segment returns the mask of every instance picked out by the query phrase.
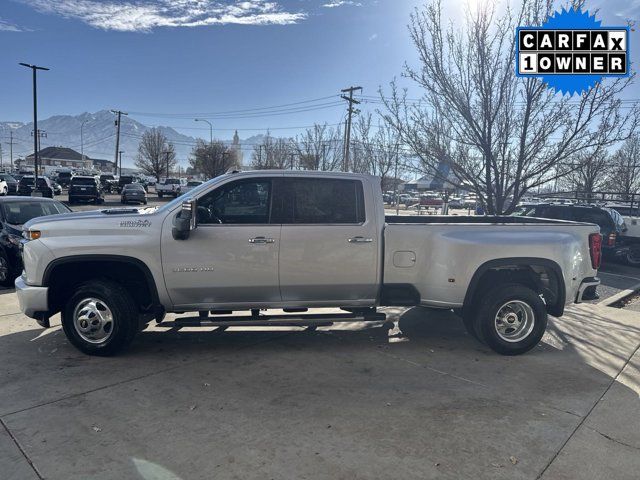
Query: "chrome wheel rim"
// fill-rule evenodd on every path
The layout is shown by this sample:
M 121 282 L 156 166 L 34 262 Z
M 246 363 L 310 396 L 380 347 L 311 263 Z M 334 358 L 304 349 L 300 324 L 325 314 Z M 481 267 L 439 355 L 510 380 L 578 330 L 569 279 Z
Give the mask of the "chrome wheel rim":
M 498 311 L 495 317 L 495 329 L 497 334 L 502 340 L 512 343 L 518 342 L 524 339 L 531 334 L 535 325 L 535 315 L 532 307 L 528 304 L 519 300 L 513 300 L 504 304 Z
M 5 281 L 8 279 L 9 273 L 9 266 L 7 260 L 2 256 L 0 256 L 0 281 Z
M 78 334 L 84 341 L 94 344 L 103 343 L 112 335 L 114 323 L 113 315 L 110 309 L 102 300 L 92 297 L 81 300 L 76 307 L 73 314 L 74 326 Z

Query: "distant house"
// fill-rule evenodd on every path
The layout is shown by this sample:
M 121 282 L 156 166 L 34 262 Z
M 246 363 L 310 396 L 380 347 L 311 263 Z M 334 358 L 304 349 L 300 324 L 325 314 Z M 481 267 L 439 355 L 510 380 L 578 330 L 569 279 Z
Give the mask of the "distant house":
M 114 162 L 100 159 L 93 159 L 74 150 L 66 147 L 53 146 L 44 148 L 38 152 L 38 161 L 40 169 L 45 172 L 50 172 L 62 168 L 88 170 L 94 170 L 114 172 Z M 31 154 L 20 162 L 20 167 L 34 168 L 34 154 Z
M 61 167 L 73 169 L 91 169 L 93 166 L 90 158 L 70 148 L 62 147 L 46 147 L 38 152 L 38 162 L 40 167 L 46 170 L 52 170 L 46 167 Z M 24 160 L 21 166 L 34 167 L 34 154 L 29 154 Z
M 450 170 L 450 166 L 443 162 L 439 164 L 436 174 L 431 175 L 427 175 L 419 178 L 413 181 L 408 182 L 404 184 L 404 190 L 411 191 L 420 191 L 424 190 L 433 191 L 441 191 L 445 190 L 453 191 L 457 190 L 456 185 L 451 181 L 455 178 Z

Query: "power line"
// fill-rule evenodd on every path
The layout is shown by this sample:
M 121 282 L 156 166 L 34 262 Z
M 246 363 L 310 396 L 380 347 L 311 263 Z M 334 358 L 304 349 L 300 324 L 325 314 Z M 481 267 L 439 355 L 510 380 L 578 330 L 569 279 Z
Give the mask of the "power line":
M 313 99 L 266 107 L 257 107 L 245 109 L 203 113 L 204 112 L 174 113 L 161 113 L 139 112 L 131 111 L 130 114 L 138 116 L 157 116 L 180 117 L 191 118 L 195 116 L 202 117 L 222 115 L 255 112 L 264 110 L 281 109 L 281 108 L 312 103 L 337 97 L 334 95 L 330 95 Z

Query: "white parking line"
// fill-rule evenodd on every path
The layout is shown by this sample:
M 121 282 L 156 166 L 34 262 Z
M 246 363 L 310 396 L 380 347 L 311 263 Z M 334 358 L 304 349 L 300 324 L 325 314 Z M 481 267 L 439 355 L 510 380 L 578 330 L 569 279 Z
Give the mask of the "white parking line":
M 601 275 L 607 275 L 616 277 L 623 278 L 631 279 L 636 281 L 640 281 L 640 278 L 638 277 L 633 277 L 625 275 L 616 274 L 612 273 L 599 271 L 598 274 Z

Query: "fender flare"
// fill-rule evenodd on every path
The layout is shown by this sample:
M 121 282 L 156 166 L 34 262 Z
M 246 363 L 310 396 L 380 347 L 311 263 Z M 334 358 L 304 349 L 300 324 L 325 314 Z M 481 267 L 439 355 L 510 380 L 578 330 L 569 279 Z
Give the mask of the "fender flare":
M 543 267 L 549 270 L 555 275 L 558 288 L 557 302 L 554 304 L 547 305 L 547 309 L 550 314 L 556 316 L 560 316 L 563 314 L 566 300 L 566 289 L 563 272 L 559 264 L 552 260 L 543 258 L 531 257 L 508 257 L 488 261 L 478 267 L 473 275 L 466 292 L 463 306 L 469 306 L 479 288 L 480 280 L 485 273 L 492 269 L 514 265 L 521 266 L 530 266 L 535 265 Z
M 56 267 L 69 263 L 93 262 L 120 263 L 132 265 L 141 270 L 145 278 L 153 304 L 161 305 L 155 280 L 149 268 L 144 262 L 137 258 L 123 255 L 97 254 L 87 254 L 83 255 L 74 255 L 57 258 L 50 262 L 45 269 L 42 280 L 42 286 L 49 286 L 50 276 Z

